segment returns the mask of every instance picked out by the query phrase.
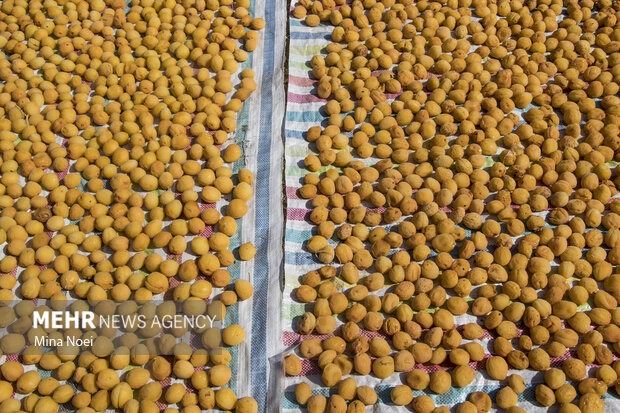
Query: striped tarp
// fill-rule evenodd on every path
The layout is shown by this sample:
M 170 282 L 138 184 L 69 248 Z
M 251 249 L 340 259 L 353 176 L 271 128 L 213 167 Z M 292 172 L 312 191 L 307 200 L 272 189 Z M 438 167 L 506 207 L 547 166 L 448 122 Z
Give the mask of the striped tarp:
M 245 262 L 237 262 L 228 268 L 232 284 L 237 278 L 251 281 L 254 286 L 254 295 L 249 299 L 228 307 L 224 325 L 240 324 L 246 332 L 246 340 L 238 346 L 230 348 L 232 377 L 226 387 L 230 387 L 238 397 L 252 396 L 257 400 L 260 412 L 277 410 L 280 403 L 279 395 L 279 365 L 271 366 L 269 360 L 276 360 L 281 344 L 279 339 L 280 319 L 282 248 L 284 218 L 282 196 L 283 141 L 282 132 L 285 103 L 284 67 L 287 17 L 285 0 L 252 0 L 249 10 L 254 17 L 264 17 L 266 25 L 260 34 L 258 46 L 239 67 L 239 71 L 249 67 L 255 72 L 256 90 L 244 104 L 237 117 L 237 128 L 222 147 L 234 142 L 242 148 L 243 156 L 231 166 L 234 174 L 242 168 L 248 168 L 254 175 L 254 195 L 248 202 L 248 212 L 238 223 L 238 231 L 231 239 L 230 249 L 234 250 L 244 243 L 252 242 L 257 249 L 255 259 Z M 179 262 L 196 259 L 192 254 L 168 255 L 164 249 L 148 249 L 147 254 L 159 254 L 165 259 L 173 259 Z M 164 389 L 173 383 L 186 381 L 168 378 L 160 383 Z M 19 361 L 18 356 L 0 356 L 0 364 L 10 360 Z M 42 378 L 50 377 L 50 371 L 38 369 Z M 227 203 L 203 205 L 207 208 L 219 208 Z M 69 403 L 60 407 L 64 411 L 75 411 Z M 24 365 L 25 371 L 37 369 L 38 365 Z M 22 269 L 18 269 L 9 275 L 19 278 Z M 178 280 L 170 279 L 170 287 L 178 286 Z M 68 169 L 58 174 L 60 180 L 68 173 Z M 200 235 L 209 236 L 211 232 L 210 228 Z M 220 293 L 222 289 L 214 289 L 213 297 Z M 87 182 L 83 180 L 80 188 L 85 189 Z M 157 403 L 162 411 L 168 406 Z M 23 395 L 14 394 L 14 398 L 22 399 Z M 62 144 L 67 141 L 59 138 L 57 143 Z M 273 392 L 268 390 L 267 383 L 274 388 Z M 191 237 L 187 235 L 186 240 L 189 244 Z M 0 249 L 0 259 L 5 254 Z M 19 291 L 19 282 L 14 290 Z M 163 294 L 152 298 L 163 298 Z M 77 224 L 68 220 L 67 224 Z
M 258 47 L 251 55 L 257 90 L 245 104 L 243 120 L 238 122 L 237 135 L 242 134 L 245 151 L 245 166 L 255 173 L 255 196 L 240 228 L 242 242 L 253 242 L 257 251 L 254 260 L 247 262 L 247 268 L 241 270 L 239 276 L 250 280 L 254 286 L 254 296 L 239 306 L 239 323 L 246 331 L 246 339 L 239 348 L 234 379 L 237 387 L 237 397 L 252 396 L 258 401 L 259 411 L 269 412 L 277 410 L 279 388 L 280 364 L 272 364 L 280 350 L 280 342 L 278 334 L 280 323 L 282 249 L 284 210 L 282 203 L 283 151 L 282 127 L 285 108 L 284 70 L 287 14 L 285 0 L 252 0 L 252 7 L 255 17 L 263 17 L 267 24 L 261 33 Z
M 319 269 L 322 265 L 304 247 L 304 243 L 313 235 L 314 225 L 308 222 L 312 208 L 310 202 L 299 197 L 298 190 L 303 184 L 303 178 L 306 173 L 303 162 L 306 156 L 313 153 L 304 137 L 305 133 L 310 127 L 320 125 L 325 126 L 326 117 L 319 111 L 326 101 L 316 96 L 317 81 L 311 78 L 309 62 L 314 55 L 324 53 L 324 47 L 329 43 L 332 27 L 324 24 L 311 28 L 305 25 L 302 21 L 289 16 L 290 40 L 288 63 L 289 77 L 285 126 L 285 179 L 287 203 L 287 217 L 285 231 L 285 263 L 284 268 L 285 286 L 282 308 L 282 342 L 285 348 L 284 356 L 292 352 L 302 358 L 302 373 L 296 377 L 285 377 L 281 412 L 292 413 L 306 410 L 297 404 L 294 391 L 297 383 L 306 382 L 313 388 L 313 394 L 331 395 L 330 389 L 323 387 L 321 381 L 321 371 L 316 360 L 303 359 L 297 350 L 303 337 L 295 332 L 295 320 L 306 311 L 312 311 L 311 306 L 294 301 L 294 291 L 300 284 L 301 277 L 308 271 Z M 433 394 L 430 390 L 413 392 L 414 396 L 430 395 L 437 406 L 446 406 L 452 410 L 455 405 L 466 400 L 469 394 L 476 391 L 483 391 L 495 399 L 495 395 L 506 383 L 493 380 L 486 374 L 484 361 L 469 364 L 477 372 L 474 381 L 465 388 L 452 388 L 446 393 L 441 395 Z M 412 411 L 407 407 L 396 406 L 391 402 L 390 393 L 393 386 L 405 384 L 406 373 L 397 373 L 384 380 L 371 376 L 353 375 L 358 385 L 367 385 L 375 389 L 378 395 L 378 404 L 367 410 L 375 412 L 395 412 Z M 543 372 L 509 370 L 508 374 L 519 374 L 525 379 L 526 389 L 519 397 L 519 406 L 530 412 L 548 411 L 535 401 L 535 386 L 543 382 Z M 615 392 L 611 388 L 605 397 L 606 411 L 620 411 L 620 402 Z M 487 332 L 482 340 L 478 341 L 488 354 L 492 350 L 493 336 Z M 430 372 L 440 369 L 449 370 L 452 365 L 448 362 L 438 366 L 418 365 L 414 367 Z M 455 323 L 459 325 L 477 321 L 473 315 L 455 316 Z M 551 367 L 561 367 L 562 361 L 569 357 L 568 353 L 552 360 Z M 350 286 L 337 277 L 333 281 L 343 291 Z M 493 159 L 488 156 L 486 166 L 492 165 Z M 518 112 L 519 117 L 530 108 Z M 598 366 L 588 366 L 591 371 Z

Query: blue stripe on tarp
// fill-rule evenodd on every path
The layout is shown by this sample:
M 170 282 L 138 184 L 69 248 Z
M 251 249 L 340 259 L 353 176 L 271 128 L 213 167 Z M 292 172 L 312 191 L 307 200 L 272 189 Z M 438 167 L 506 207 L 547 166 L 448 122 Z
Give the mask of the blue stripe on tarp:
M 290 38 L 296 40 L 309 40 L 326 39 L 330 39 L 331 37 L 331 31 L 327 32 L 318 32 L 320 33 L 312 32 L 291 32 L 290 34 Z
M 287 111 L 286 116 L 286 121 L 307 122 L 314 123 L 312 124 L 316 125 L 322 122 L 327 118 L 318 111 L 298 112 L 300 111 Z
M 254 238 L 257 251 L 254 260 L 253 277 L 254 291 L 252 317 L 252 330 L 250 364 L 250 371 L 245 373 L 251 375 L 251 392 L 258 404 L 258 412 L 266 412 L 268 374 L 267 376 L 267 320 L 269 273 L 269 253 L 268 249 L 270 225 L 270 207 L 269 203 L 270 181 L 270 162 L 272 131 L 272 106 L 273 102 L 272 89 L 274 71 L 275 25 L 275 0 L 266 0 L 265 14 L 263 70 L 261 90 L 260 124 L 259 133 L 255 204 L 255 233 Z M 279 278 L 279 273 L 271 275 Z
M 295 252 L 287 251 L 286 254 L 287 263 L 294 263 L 294 265 L 316 265 L 321 263 L 317 259 L 313 258 L 313 255 L 309 252 L 305 250 L 302 250 L 302 245 L 299 245 L 299 252 Z
M 286 138 L 304 139 L 304 137 L 305 131 L 301 131 L 289 129 L 290 130 L 286 130 L 285 134 Z
M 309 230 L 302 230 L 287 228 L 285 231 L 287 241 L 302 243 L 311 238 L 314 234 Z

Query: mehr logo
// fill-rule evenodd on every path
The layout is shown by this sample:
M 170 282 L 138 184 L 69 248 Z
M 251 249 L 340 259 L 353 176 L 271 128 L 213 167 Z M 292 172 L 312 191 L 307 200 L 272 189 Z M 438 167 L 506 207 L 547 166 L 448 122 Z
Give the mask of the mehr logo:
M 84 329 L 88 328 L 91 329 L 96 329 L 94 322 L 95 316 L 94 312 L 89 311 L 73 312 L 73 313 L 66 311 L 49 311 L 41 312 L 35 311 L 33 314 L 33 327 L 36 328 L 40 326 L 45 329 L 67 329 L 71 328 Z

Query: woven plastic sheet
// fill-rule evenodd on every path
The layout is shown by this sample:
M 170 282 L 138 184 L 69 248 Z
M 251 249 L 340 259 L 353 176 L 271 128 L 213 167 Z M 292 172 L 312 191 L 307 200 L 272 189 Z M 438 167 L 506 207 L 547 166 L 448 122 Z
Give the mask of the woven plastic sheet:
M 269 397 L 266 382 L 280 383 L 272 377 L 279 372 L 270 367 L 268 358 L 274 356 L 279 349 L 281 278 L 283 225 L 284 221 L 281 195 L 283 158 L 282 124 L 285 110 L 284 64 L 286 33 L 286 6 L 283 0 L 252 0 L 249 10 L 254 17 L 263 17 L 266 22 L 265 28 L 261 31 L 257 48 L 238 69 L 250 68 L 255 72 L 256 90 L 244 104 L 237 118 L 237 128 L 222 147 L 234 142 L 242 148 L 242 157 L 231 166 L 234 174 L 241 168 L 248 168 L 254 175 L 254 195 L 248 202 L 248 213 L 238 221 L 238 231 L 231 239 L 230 248 L 232 252 L 243 243 L 252 242 L 257 250 L 255 258 L 250 261 L 238 261 L 228 268 L 232 284 L 237 279 L 250 280 L 254 286 L 254 295 L 247 300 L 229 307 L 223 325 L 240 324 L 244 329 L 247 337 L 240 345 L 230 348 L 232 377 L 228 385 L 239 397 L 252 396 L 258 401 L 259 411 L 273 411 L 267 404 L 279 404 L 279 398 Z M 180 255 L 171 255 L 162 249 L 149 249 L 146 254 L 158 254 L 164 259 L 172 259 L 180 263 L 197 258 L 188 251 Z M 51 372 L 41 369 L 36 365 L 24 365 L 24 371 L 38 369 L 41 378 L 50 377 Z M 22 361 L 18 355 L 4 356 L 0 357 L 0 365 L 8 360 Z M 182 380 L 168 378 L 159 383 L 165 389 L 171 384 Z M 0 276 L 15 276 L 18 282 L 14 291 L 19 291 L 19 270 Z M 68 402 L 60 407 L 61 411 L 76 411 Z M 227 202 L 200 206 L 221 209 Z M 72 170 L 70 165 L 65 171 L 58 173 L 59 180 Z M 178 285 L 178 280 L 171 278 L 170 289 Z M 154 300 L 168 298 L 165 294 L 153 297 Z M 199 235 L 210 236 L 210 227 Z M 79 188 L 85 190 L 87 182 L 83 180 Z M 214 289 L 213 296 L 219 294 L 223 289 Z M 157 403 L 162 411 L 166 406 L 162 403 Z M 21 399 L 24 395 L 14 394 L 14 398 Z M 0 258 L 4 257 L 4 250 L 0 250 Z M 57 143 L 67 143 L 59 138 Z M 66 225 L 79 223 L 67 221 Z M 188 245 L 192 237 L 187 235 Z M 163 222 L 165 228 L 170 222 Z M 127 371 L 135 367 L 129 366 Z
M 296 403 L 294 391 L 297 383 L 306 382 L 313 388 L 313 394 L 322 394 L 329 398 L 330 390 L 321 384 L 321 372 L 316 360 L 306 360 L 299 354 L 299 344 L 307 337 L 316 337 L 323 339 L 331 336 L 301 336 L 295 332 L 295 322 L 305 311 L 312 311 L 310 306 L 295 301 L 294 291 L 300 284 L 300 279 L 307 271 L 316 270 L 322 266 L 304 247 L 304 243 L 313 235 L 314 225 L 308 221 L 312 208 L 310 202 L 300 198 L 298 191 L 303 184 L 303 178 L 307 171 L 304 167 L 303 161 L 306 156 L 313 153 L 304 137 L 310 126 L 324 125 L 327 118 L 321 110 L 326 101 L 316 95 L 317 81 L 311 77 L 309 62 L 314 55 L 325 54 L 324 47 L 331 42 L 330 38 L 332 27 L 324 24 L 312 28 L 307 26 L 300 20 L 290 17 L 290 40 L 288 70 L 289 76 L 285 130 L 285 158 L 287 209 L 285 236 L 285 286 L 282 309 L 282 342 L 286 350 L 283 357 L 292 352 L 302 358 L 302 373 L 298 376 L 284 378 L 285 385 L 282 400 L 282 411 L 288 413 L 306 411 Z M 431 396 L 437 406 L 446 406 L 452 410 L 455 405 L 466 400 L 470 393 L 480 391 L 488 393 L 494 401 L 496 393 L 507 383 L 491 379 L 485 372 L 485 360 L 469 364 L 475 371 L 475 378 L 471 384 L 463 388 L 452 387 L 446 394 L 437 395 L 430 391 L 413 391 L 414 396 L 425 395 Z M 406 373 L 396 373 L 384 380 L 371 376 L 351 375 L 359 385 L 368 385 L 377 391 L 378 403 L 366 409 L 375 412 L 394 412 L 411 411 L 410 407 L 396 406 L 391 401 L 390 393 L 393 386 L 405 384 Z M 543 373 L 530 370 L 509 370 L 508 374 L 520 374 L 524 379 L 527 388 L 519 397 L 518 406 L 530 412 L 548 411 L 535 400 L 535 386 L 544 382 Z M 606 411 L 620 411 L 620 402 L 615 392 L 611 389 L 604 397 Z M 487 359 L 492 351 L 494 336 L 486 332 L 482 340 L 476 340 L 485 348 Z M 430 373 L 439 369 L 450 370 L 453 366 L 448 362 L 438 366 L 416 364 L 414 368 L 419 368 Z M 455 325 L 482 321 L 471 315 L 455 316 Z M 352 287 L 336 276 L 333 280 L 339 290 L 343 292 Z M 560 367 L 563 360 L 572 355 L 568 353 L 561 357 L 552 359 L 551 367 Z M 520 119 L 530 106 L 516 112 Z M 490 167 L 493 163 L 492 157 L 487 157 L 485 167 Z M 371 337 L 382 333 L 372 333 L 362 330 L 362 334 Z M 364 162 L 370 165 L 377 161 L 369 159 Z M 590 373 L 598 366 L 588 366 Z M 578 310 L 585 311 L 589 309 L 586 305 Z M 336 326 L 341 325 L 342 321 L 337 319 Z M 547 212 L 537 213 L 544 216 Z M 337 243 L 329 241 L 335 247 Z M 325 172 L 325 167 L 318 172 Z

